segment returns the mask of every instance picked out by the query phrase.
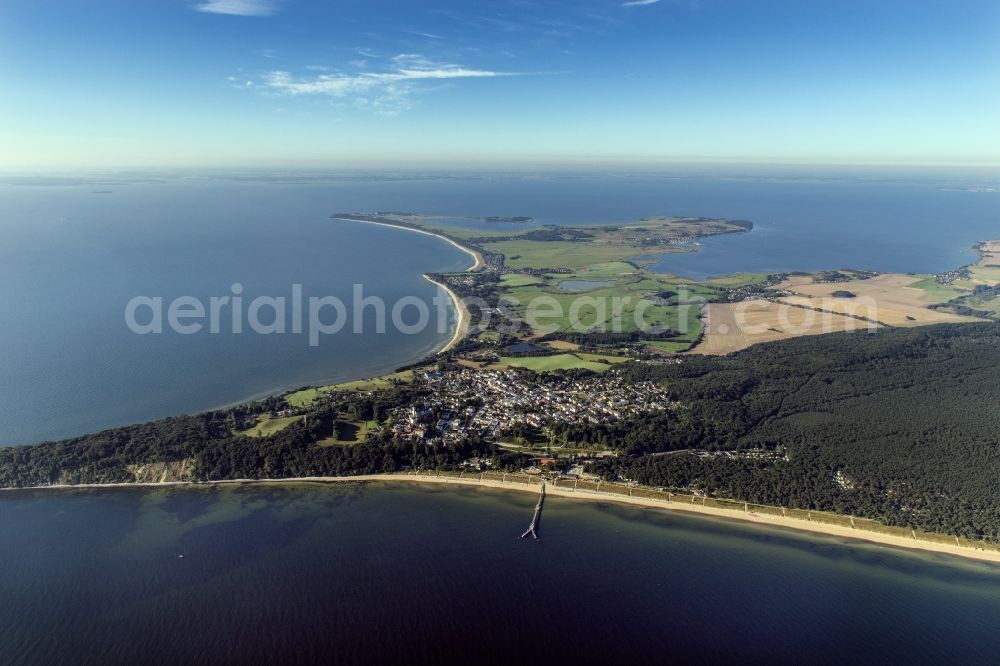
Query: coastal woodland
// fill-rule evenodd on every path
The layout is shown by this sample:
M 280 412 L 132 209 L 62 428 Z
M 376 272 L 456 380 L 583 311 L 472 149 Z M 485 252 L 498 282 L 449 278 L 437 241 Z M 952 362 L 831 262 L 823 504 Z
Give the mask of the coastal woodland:
M 448 220 L 405 213 L 334 214 L 339 224 L 359 220 L 413 228 L 442 235 L 477 255 L 477 270 L 432 276 L 460 297 L 476 297 L 481 305 L 470 308 L 467 334 L 447 351 L 386 376 L 331 386 L 310 387 L 227 409 L 127 426 L 56 442 L 0 448 L 0 487 L 342 476 L 409 470 L 518 470 L 537 465 L 554 474 L 572 467 L 615 481 L 760 504 L 837 512 L 902 526 L 996 542 L 1000 533 L 1000 334 L 1000 245 L 984 242 L 979 263 L 939 276 L 885 275 L 844 269 L 820 274 L 736 275 L 697 282 L 653 273 L 638 256 L 691 251 L 699 236 L 749 231 L 751 222 L 699 218 L 653 217 L 630 224 L 585 227 L 539 226 L 526 216 L 479 218 L 489 229 L 457 227 Z M 782 304 L 866 324 L 860 331 L 791 337 L 765 318 Z M 593 326 L 573 328 L 565 318 L 527 325 L 518 305 L 542 295 L 566 305 L 583 293 L 596 304 L 576 313 Z M 764 336 L 755 340 L 734 324 L 726 334 L 713 330 L 703 318 L 751 302 Z M 653 327 L 626 325 L 608 331 L 609 316 L 598 304 L 609 298 L 625 298 Z M 840 309 L 861 298 L 878 298 L 878 314 Z
M 652 381 L 666 388 L 675 408 L 619 421 L 612 425 L 562 426 L 549 434 L 552 443 L 571 442 L 578 448 L 611 449 L 619 455 L 592 458 L 591 469 L 605 477 L 759 503 L 834 511 L 927 530 L 992 540 L 1000 533 L 1000 413 L 996 409 L 1000 396 L 1000 324 L 982 323 L 811 336 L 756 346 L 727 357 L 688 356 L 680 363 L 627 362 L 614 369 L 632 383 Z M 0 485 L 7 487 L 86 483 L 125 483 L 137 481 L 137 471 L 186 462 L 185 479 L 199 480 L 276 478 L 389 472 L 406 468 L 455 469 L 470 458 L 489 459 L 499 468 L 524 465 L 523 456 L 482 438 L 470 437 L 439 445 L 398 437 L 385 427 L 352 445 L 325 445 L 338 418 L 364 418 L 420 399 L 420 382 L 389 384 L 371 391 L 337 393 L 330 401 L 316 401 L 293 424 L 265 437 L 248 437 L 233 430 L 234 412 L 212 412 L 114 429 L 64 441 L 0 449 Z

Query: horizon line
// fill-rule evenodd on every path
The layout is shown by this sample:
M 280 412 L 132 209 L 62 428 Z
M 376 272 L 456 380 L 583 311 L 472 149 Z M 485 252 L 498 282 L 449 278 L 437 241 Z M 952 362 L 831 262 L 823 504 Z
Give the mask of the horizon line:
M 757 158 L 641 158 L 624 157 L 511 158 L 480 159 L 470 158 L 437 160 L 424 158 L 318 160 L 276 161 L 264 160 L 249 164 L 245 161 L 206 163 L 185 162 L 167 163 L 74 164 L 70 163 L 20 166 L 0 164 L 0 174 L 9 175 L 47 173 L 103 173 L 119 171 L 258 171 L 279 169 L 295 171 L 318 170 L 372 170 L 481 169 L 518 167 L 527 170 L 543 168 L 592 167 L 639 168 L 727 166 L 737 167 L 862 168 L 969 168 L 992 169 L 1000 168 L 1000 160 L 871 160 L 791 158 L 787 159 Z

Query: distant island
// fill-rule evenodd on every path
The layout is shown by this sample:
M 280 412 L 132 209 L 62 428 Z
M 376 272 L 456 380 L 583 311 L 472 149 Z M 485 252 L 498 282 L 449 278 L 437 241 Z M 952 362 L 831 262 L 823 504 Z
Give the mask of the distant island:
M 526 216 L 485 216 L 487 217 L 478 218 L 485 222 L 490 223 L 502 223 L 525 224 L 534 222 L 534 218 Z

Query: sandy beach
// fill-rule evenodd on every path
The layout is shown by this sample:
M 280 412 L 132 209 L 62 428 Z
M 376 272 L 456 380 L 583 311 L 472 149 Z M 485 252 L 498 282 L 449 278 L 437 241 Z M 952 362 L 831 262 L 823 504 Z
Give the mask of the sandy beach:
M 457 321 L 454 333 L 446 345 L 435 353 L 443 353 L 449 351 L 463 339 L 468 333 L 471 315 L 464 303 L 453 290 L 450 289 L 447 285 L 432 278 L 428 274 L 423 274 L 424 279 L 444 290 L 450 297 L 457 313 Z
M 467 271 L 475 271 L 485 266 L 485 262 L 481 254 L 448 237 L 430 231 L 399 225 L 376 221 L 347 218 L 334 217 L 333 219 L 340 221 L 361 223 L 378 225 L 431 236 L 442 239 L 458 249 L 472 256 L 474 263 Z
M 447 343 L 434 353 L 443 353 L 452 349 L 467 335 L 471 316 L 467 308 L 458 295 L 445 284 L 432 278 L 428 274 L 423 274 L 424 279 L 444 290 L 452 300 L 457 314 L 457 323 L 454 333 Z M 464 246 L 452 239 L 429 231 L 403 226 L 368 220 L 359 220 L 347 218 L 332 218 L 341 221 L 365 223 L 394 228 L 435 237 L 445 241 L 460 250 L 470 255 L 474 261 L 473 265 L 466 269 L 467 272 L 476 271 L 485 266 L 485 261 L 480 253 Z
M 858 540 L 896 548 L 925 551 L 987 562 L 1000 563 L 1000 550 L 990 550 L 924 541 L 789 517 L 706 507 L 688 503 L 556 487 L 548 483 L 545 494 L 585 501 L 613 502 L 647 508 L 659 509 L 808 532 L 850 540 Z M 121 488 L 146 488 L 212 485 L 237 485 L 252 484 L 261 485 L 311 483 L 397 482 L 476 486 L 537 494 L 539 486 L 483 479 L 473 474 L 464 478 L 427 474 L 398 473 L 332 477 L 305 477 L 264 480 L 242 479 L 201 482 L 185 482 L 94 484 L 40 486 L 22 489 L 5 488 L 1 491 Z

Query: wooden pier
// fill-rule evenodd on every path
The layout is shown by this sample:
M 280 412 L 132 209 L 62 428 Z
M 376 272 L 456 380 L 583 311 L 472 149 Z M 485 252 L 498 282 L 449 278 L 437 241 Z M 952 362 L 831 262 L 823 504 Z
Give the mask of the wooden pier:
M 537 530 L 539 526 L 545 498 L 545 483 L 543 480 L 540 490 L 540 495 L 536 505 L 533 517 L 528 529 L 519 537 L 523 539 L 530 535 L 537 541 L 539 538 Z

